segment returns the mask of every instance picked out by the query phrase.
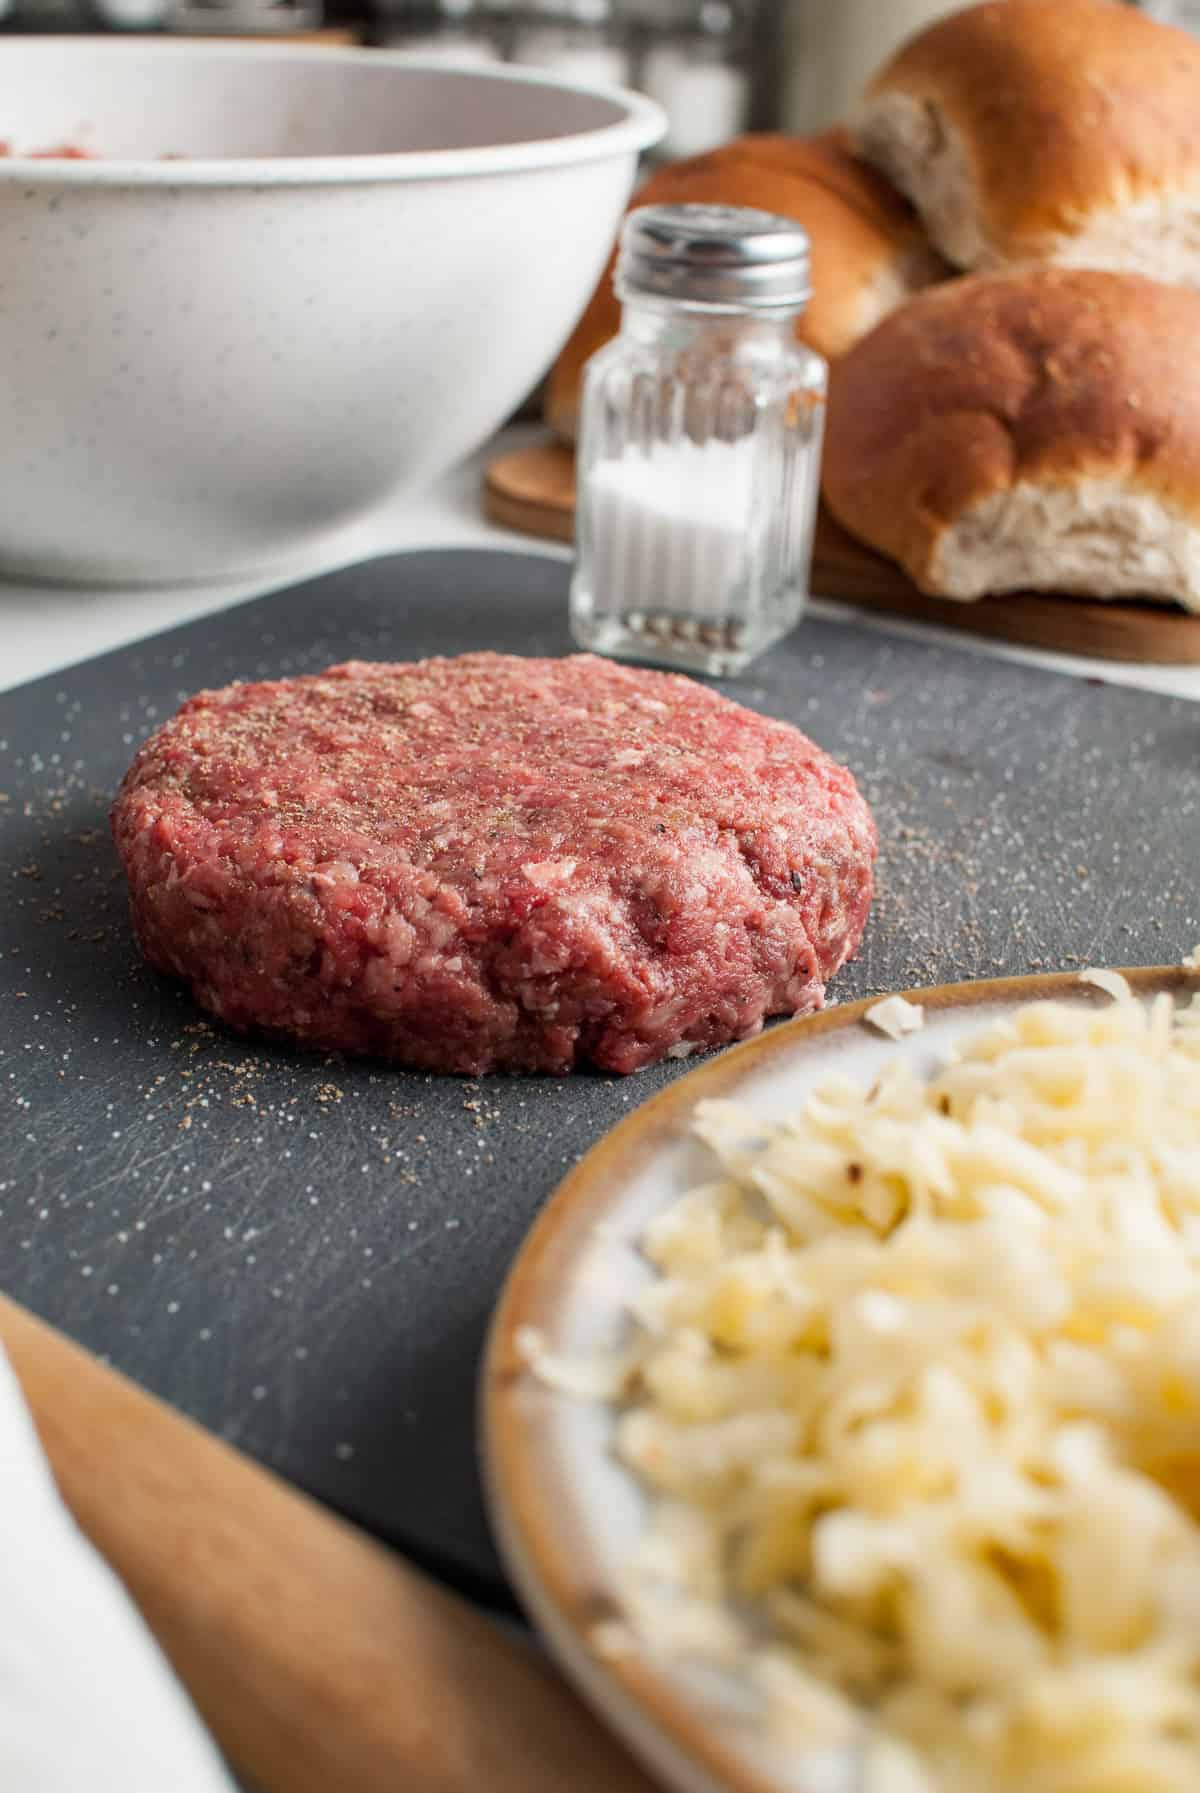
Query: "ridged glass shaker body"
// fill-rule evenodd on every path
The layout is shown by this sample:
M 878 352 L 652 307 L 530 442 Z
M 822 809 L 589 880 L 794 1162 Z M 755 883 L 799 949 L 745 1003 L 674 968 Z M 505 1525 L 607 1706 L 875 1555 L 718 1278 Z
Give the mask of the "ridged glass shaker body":
M 807 292 L 807 239 L 791 222 L 731 207 L 653 207 L 630 215 L 616 275 L 624 311 L 620 335 L 591 359 L 585 373 L 577 455 L 576 562 L 570 601 L 572 633 L 579 644 L 602 653 L 719 676 L 734 673 L 793 628 L 803 614 L 810 574 L 826 384 L 825 363 L 795 339 L 795 321 Z M 660 220 L 659 240 L 645 247 L 648 226 Z

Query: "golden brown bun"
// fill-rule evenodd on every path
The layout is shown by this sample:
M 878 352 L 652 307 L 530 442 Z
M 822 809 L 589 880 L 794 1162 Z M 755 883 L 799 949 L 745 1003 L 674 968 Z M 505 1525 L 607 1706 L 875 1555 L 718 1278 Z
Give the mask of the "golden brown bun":
M 961 278 L 917 297 L 890 316 L 832 370 L 823 473 L 823 496 L 838 520 L 856 536 L 897 561 L 927 592 L 967 599 L 1000 589 L 1063 590 L 1100 596 L 1159 595 L 1200 610 L 1200 357 L 1200 293 L 1130 275 L 1067 269 L 1029 269 Z
M 813 249 L 813 297 L 797 328 L 801 339 L 830 359 L 839 355 L 906 296 L 948 272 L 929 247 L 912 211 L 877 174 L 849 154 L 842 131 L 799 140 L 775 134 L 747 135 L 704 155 L 671 164 L 656 172 L 635 195 L 634 205 L 705 202 L 749 206 L 792 217 L 806 226 Z M 561 436 L 573 440 L 585 361 L 617 333 L 621 309 L 612 286 L 615 249 L 598 288 L 551 372 L 546 401 L 546 419 Z
M 1157 22 L 1120 0 L 991 0 L 938 21 L 901 48 L 870 85 L 850 124 L 853 145 L 913 200 L 936 246 L 957 267 L 974 269 L 1036 260 L 1133 271 L 1200 286 L 1200 40 Z

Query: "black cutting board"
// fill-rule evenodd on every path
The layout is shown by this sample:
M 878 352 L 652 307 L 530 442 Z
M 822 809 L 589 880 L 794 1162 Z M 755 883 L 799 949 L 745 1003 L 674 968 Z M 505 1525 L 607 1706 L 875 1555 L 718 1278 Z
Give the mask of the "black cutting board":
M 177 988 L 139 964 L 106 822 L 107 803 L 138 741 L 186 695 L 206 684 L 314 670 L 346 657 L 407 658 L 486 647 L 528 654 L 565 653 L 566 564 L 543 557 L 461 550 L 390 557 L 317 579 L 106 655 L 0 697 L 0 812 L 5 896 L 0 974 L 0 1286 L 231 1441 L 473 1592 L 504 1596 L 480 1504 L 473 1445 L 474 1380 L 483 1331 L 502 1276 L 530 1221 L 567 1166 L 612 1123 L 682 1069 L 676 1064 L 621 1081 L 599 1076 L 466 1082 L 293 1054 L 211 1029 Z M 1073 965 L 1174 961 L 1200 938 L 1200 707 L 834 622 L 811 621 L 726 690 L 747 704 L 798 723 L 855 769 L 875 810 L 883 840 L 879 894 L 862 957 L 836 981 L 841 999 L 936 981 Z

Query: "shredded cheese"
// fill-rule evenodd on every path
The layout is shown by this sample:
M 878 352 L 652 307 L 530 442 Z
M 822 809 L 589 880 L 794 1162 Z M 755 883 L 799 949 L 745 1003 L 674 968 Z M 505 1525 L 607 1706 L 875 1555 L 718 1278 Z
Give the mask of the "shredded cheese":
M 876 1003 L 864 1013 L 864 1020 L 890 1039 L 897 1041 L 921 1029 L 924 1024 L 924 1010 L 922 1006 L 909 1003 L 904 997 L 893 995 Z
M 1116 1001 L 1133 1001 L 1133 993 L 1128 982 L 1122 974 L 1112 970 L 1090 967 L 1078 973 L 1078 982 L 1095 986 L 1109 995 Z
M 714 1158 L 714 1179 L 661 1214 L 642 1242 L 656 1273 L 636 1299 L 637 1341 L 616 1423 L 616 1451 L 651 1493 L 652 1520 L 622 1592 L 625 1615 L 643 1646 L 748 1668 L 778 1732 L 808 1750 L 849 1748 L 867 1727 L 889 1769 L 881 1784 L 915 1793 L 1195 1793 L 1200 1780 L 1200 996 L 1178 1013 L 1166 995 L 1149 1004 L 1030 1004 L 967 1041 L 953 1062 L 925 1082 L 898 1061 L 870 1091 L 845 1078 L 827 1084 L 784 1124 L 769 1125 L 728 1102 L 702 1103 L 694 1126 Z
M 518 1354 L 541 1382 L 563 1394 L 582 1400 L 612 1400 L 621 1395 L 628 1383 L 632 1367 L 632 1358 L 619 1358 L 586 1360 L 560 1356 L 550 1350 L 540 1329 L 526 1326 L 517 1330 L 514 1341 Z

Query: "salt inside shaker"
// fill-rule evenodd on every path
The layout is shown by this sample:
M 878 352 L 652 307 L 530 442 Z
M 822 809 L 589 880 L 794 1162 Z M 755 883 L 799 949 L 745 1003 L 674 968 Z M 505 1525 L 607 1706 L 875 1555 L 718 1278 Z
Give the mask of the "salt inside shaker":
M 795 339 L 795 322 L 810 295 L 810 261 L 807 234 L 793 221 L 755 210 L 707 205 L 641 207 L 626 218 L 614 281 L 623 305 L 621 334 L 589 360 L 585 373 L 577 453 L 576 564 L 570 595 L 571 630 L 578 644 L 599 652 L 719 676 L 737 672 L 799 622 L 808 592 L 826 385 L 826 363 Z

